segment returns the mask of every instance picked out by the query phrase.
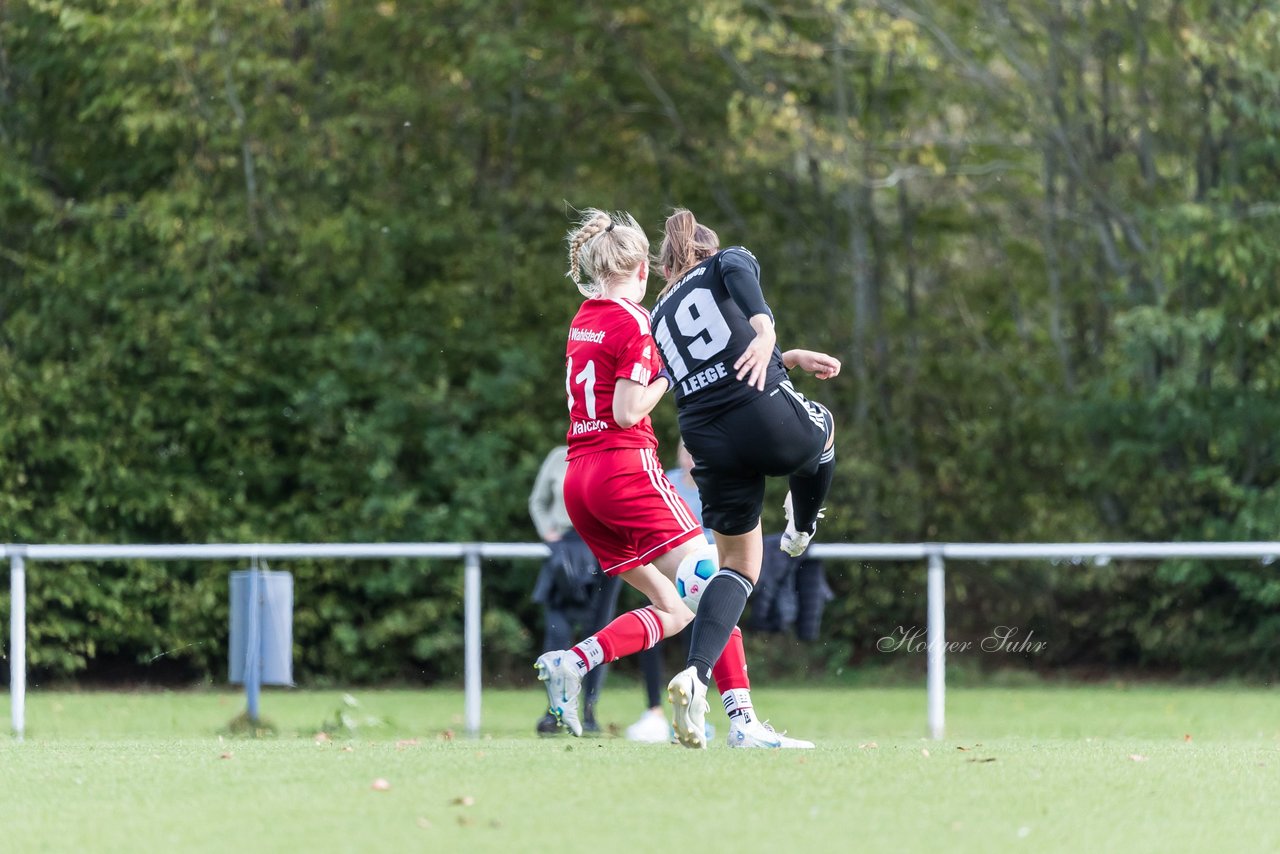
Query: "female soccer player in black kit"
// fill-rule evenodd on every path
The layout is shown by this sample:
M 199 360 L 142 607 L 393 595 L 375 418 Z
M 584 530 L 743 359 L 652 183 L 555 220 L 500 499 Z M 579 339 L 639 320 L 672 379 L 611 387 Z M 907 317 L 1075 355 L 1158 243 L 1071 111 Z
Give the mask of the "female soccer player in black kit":
M 705 747 L 706 690 L 713 664 L 719 658 L 759 576 L 763 552 L 761 518 L 766 477 L 788 476 L 790 489 L 786 503 L 787 526 L 780 548 L 796 557 L 807 549 L 834 473 L 834 421 L 826 407 L 806 399 L 789 382 L 786 371 L 798 367 L 824 380 L 837 376 L 841 362 L 826 354 L 804 350 L 779 351 L 771 312 L 762 295 L 759 263 L 749 251 L 737 245 L 720 251 L 717 233 L 698 223 L 691 212 L 679 208 L 667 219 L 658 261 L 666 284 L 651 313 L 651 331 L 674 381 L 680 432 L 696 463 L 692 473 L 701 493 L 705 526 L 714 531 L 722 568 L 705 589 L 695 618 L 687 668 L 669 683 L 676 735 L 688 747 Z

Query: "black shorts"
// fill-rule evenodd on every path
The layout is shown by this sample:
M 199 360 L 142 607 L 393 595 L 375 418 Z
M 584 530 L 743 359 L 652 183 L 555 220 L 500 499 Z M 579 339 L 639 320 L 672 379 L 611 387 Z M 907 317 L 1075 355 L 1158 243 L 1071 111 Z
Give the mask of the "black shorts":
M 707 529 L 727 535 L 748 534 L 758 523 L 762 514 L 766 477 L 815 474 L 825 445 L 835 429 L 832 415 L 823 405 L 806 399 L 787 381 L 748 403 L 734 408 L 682 430 L 682 439 L 696 463 L 691 473 L 699 488 L 703 511 L 703 523 Z

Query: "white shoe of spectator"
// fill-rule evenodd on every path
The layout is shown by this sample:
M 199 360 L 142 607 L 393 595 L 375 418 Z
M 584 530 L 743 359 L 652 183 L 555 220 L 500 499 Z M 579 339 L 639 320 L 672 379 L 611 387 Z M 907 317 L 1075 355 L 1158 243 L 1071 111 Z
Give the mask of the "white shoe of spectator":
M 666 743 L 673 738 L 670 725 L 662 708 L 658 707 L 646 710 L 636 722 L 627 727 L 626 738 L 630 741 L 645 743 Z

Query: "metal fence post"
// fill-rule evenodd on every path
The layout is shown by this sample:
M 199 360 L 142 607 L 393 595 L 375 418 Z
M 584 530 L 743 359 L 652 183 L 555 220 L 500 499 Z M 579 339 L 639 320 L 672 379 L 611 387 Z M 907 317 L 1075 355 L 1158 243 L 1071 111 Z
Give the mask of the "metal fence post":
M 247 612 L 248 621 L 244 681 L 246 692 L 246 712 L 249 722 L 255 726 L 260 722 L 260 699 L 262 664 L 261 597 L 261 573 L 257 557 L 251 559 L 248 583 L 249 597 Z
M 945 722 L 945 617 L 944 588 L 945 574 L 943 554 L 940 547 L 934 547 L 928 553 L 927 588 L 927 690 L 928 724 L 931 738 L 938 740 L 944 738 Z
M 479 546 L 473 546 L 466 551 L 464 577 L 464 698 L 466 731 L 470 737 L 479 738 L 481 719 L 481 563 Z
M 10 663 L 11 727 L 18 742 L 24 739 L 25 725 L 26 657 L 25 558 L 21 548 L 11 552 L 10 593 Z

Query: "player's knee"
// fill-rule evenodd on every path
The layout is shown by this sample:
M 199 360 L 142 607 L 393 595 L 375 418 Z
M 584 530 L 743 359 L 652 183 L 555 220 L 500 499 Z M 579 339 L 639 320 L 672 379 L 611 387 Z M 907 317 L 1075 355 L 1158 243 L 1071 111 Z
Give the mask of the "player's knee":
M 688 626 L 693 621 L 695 614 L 684 602 L 681 602 L 679 607 L 673 615 L 676 622 L 676 626 L 670 634 L 678 633 Z
M 759 565 L 748 565 L 746 569 L 740 569 L 726 565 L 721 569 L 719 574 L 724 576 L 726 580 L 734 582 L 741 587 L 748 598 L 753 593 L 759 577 L 760 569 Z M 726 560 L 726 564 L 730 563 Z
M 671 636 L 679 633 L 694 620 L 694 612 L 682 601 L 678 599 L 666 608 L 658 608 L 664 631 L 664 636 Z

